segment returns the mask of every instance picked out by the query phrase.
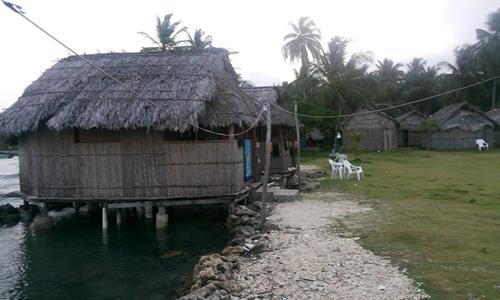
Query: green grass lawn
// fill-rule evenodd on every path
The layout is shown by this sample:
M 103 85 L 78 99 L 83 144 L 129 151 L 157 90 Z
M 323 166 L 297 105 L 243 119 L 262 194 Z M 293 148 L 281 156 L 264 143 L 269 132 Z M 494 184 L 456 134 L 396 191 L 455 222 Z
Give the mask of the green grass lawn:
M 363 245 L 377 253 L 390 257 L 396 265 L 407 268 L 413 277 L 424 284 L 424 289 L 435 299 L 500 299 L 500 151 L 481 152 L 463 151 L 431 152 L 430 157 L 426 157 L 426 152 L 418 150 L 399 150 L 394 152 L 382 153 L 362 153 L 354 164 L 363 166 L 366 177 L 363 181 L 339 181 L 325 180 L 323 189 L 339 189 L 354 195 L 362 195 L 374 208 L 371 212 L 356 217 L 355 222 L 346 220 L 346 227 L 360 235 Z M 327 152 L 319 151 L 304 152 L 302 159 L 304 164 L 314 164 L 328 170 Z

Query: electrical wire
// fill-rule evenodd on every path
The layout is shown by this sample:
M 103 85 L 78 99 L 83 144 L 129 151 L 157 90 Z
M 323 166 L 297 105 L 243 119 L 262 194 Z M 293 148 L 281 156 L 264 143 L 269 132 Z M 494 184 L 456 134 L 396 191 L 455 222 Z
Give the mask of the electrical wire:
M 273 103 L 272 105 L 281 110 L 287 113 L 303 117 L 309 118 L 326 119 L 330 119 L 350 117 L 361 115 L 366 115 L 374 113 L 388 110 L 413 104 L 429 100 L 469 88 L 475 86 L 483 84 L 487 82 L 495 80 L 500 78 L 500 75 L 498 75 L 476 83 L 471 84 L 445 92 L 431 96 L 408 102 L 384 108 L 372 110 L 366 112 L 346 114 L 342 115 L 312 115 L 296 113 L 285 109 Z
M 97 65 L 85 57 L 79 54 L 74 50 L 51 34 L 29 18 L 19 8 L 14 9 L 10 6 L 4 1 L 3 1 L 10 9 L 30 23 L 66 49 L 81 59 L 88 64 L 102 73 L 107 77 L 114 81 L 124 88 L 151 105 L 157 107 L 161 109 L 164 107 L 153 101 L 140 95 L 137 91 L 131 88 L 121 81 L 113 76 Z M 237 134 L 226 134 L 218 133 L 213 131 L 196 125 L 191 126 L 195 128 L 203 131 L 209 133 L 221 136 L 232 137 L 244 134 L 249 131 L 258 124 L 259 120 L 262 115 L 264 111 L 264 105 L 262 110 L 252 125 L 244 131 Z M 171 99 L 171 101 L 176 101 L 178 100 Z

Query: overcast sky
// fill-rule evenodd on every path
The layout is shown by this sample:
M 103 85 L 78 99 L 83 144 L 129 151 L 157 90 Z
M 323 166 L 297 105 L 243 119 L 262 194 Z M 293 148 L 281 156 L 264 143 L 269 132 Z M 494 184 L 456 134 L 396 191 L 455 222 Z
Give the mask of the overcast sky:
M 414 57 L 423 57 L 432 65 L 444 60 L 453 61 L 453 50 L 457 45 L 475 42 L 475 28 L 483 27 L 487 15 L 500 7 L 500 0 L 364 0 L 341 0 L 317 1 L 313 0 L 253 1 L 226 0 L 196 1 L 191 0 L 171 1 L 106 1 L 88 0 L 84 1 L 52 0 L 8 0 L 22 6 L 29 17 L 80 53 L 138 51 L 143 46 L 151 46 L 150 42 L 136 32 L 141 31 L 155 34 L 155 17 L 171 13 L 192 31 L 198 27 L 214 37 L 214 46 L 227 48 L 239 52 L 231 56 L 234 67 L 243 77 L 257 85 L 270 85 L 293 79 L 293 67 L 283 61 L 281 50 L 284 35 L 290 31 L 288 24 L 302 16 L 310 16 L 321 30 L 324 44 L 335 35 L 347 37 L 352 40 L 350 51 L 371 51 L 376 59 L 390 58 L 396 61 L 405 63 Z M 60 59 L 68 56 L 69 52 L 37 30 L 23 19 L 2 5 L 0 9 L 0 109 L 8 107 L 21 95 L 25 87 L 38 78 L 42 72 Z

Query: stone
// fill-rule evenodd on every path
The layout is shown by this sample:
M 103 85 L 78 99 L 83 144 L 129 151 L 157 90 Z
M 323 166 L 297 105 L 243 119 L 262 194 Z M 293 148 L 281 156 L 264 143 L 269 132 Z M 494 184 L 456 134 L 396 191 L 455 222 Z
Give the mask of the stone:
M 238 235 L 240 236 L 249 237 L 255 234 L 255 229 L 251 226 L 245 225 L 243 226 L 238 226 L 234 228 L 234 232 L 238 237 Z
M 235 210 L 234 214 L 238 216 L 248 215 L 249 216 L 256 216 L 257 214 L 258 213 L 254 211 L 245 206 L 241 205 L 240 205 L 236 207 Z
M 229 246 L 225 248 L 224 248 L 221 253 L 222 255 L 227 256 L 234 255 L 238 255 L 244 252 L 244 247 L 240 246 Z
M 21 219 L 21 215 L 18 209 L 17 209 L 10 204 L 6 204 L 4 205 L 0 205 L 0 226 L 3 225 L 14 225 L 18 223 Z
M 300 187 L 301 188 L 299 188 L 301 192 L 307 192 L 305 193 L 312 192 L 319 190 L 320 186 L 320 182 L 318 181 L 314 181 L 310 179 L 306 178 L 307 179 L 301 180 Z
M 48 230 L 53 228 L 55 224 L 54 220 L 52 217 L 44 216 L 36 216 L 32 225 L 35 230 Z

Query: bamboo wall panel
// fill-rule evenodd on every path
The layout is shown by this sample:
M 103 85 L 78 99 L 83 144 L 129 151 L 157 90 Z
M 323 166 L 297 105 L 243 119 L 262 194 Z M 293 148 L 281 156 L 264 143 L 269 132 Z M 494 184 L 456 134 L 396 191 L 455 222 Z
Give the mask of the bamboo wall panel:
M 431 141 L 430 148 L 435 149 L 472 149 L 477 148 L 476 139 L 484 139 L 489 145 L 493 145 L 495 141 L 494 138 L 494 132 L 492 128 L 488 127 L 484 127 L 483 129 L 475 131 L 464 131 L 460 129 L 456 128 L 450 130 L 442 131 L 437 131 L 432 133 L 430 141 Z M 424 144 L 428 143 L 424 138 Z
M 75 143 L 72 129 L 56 133 L 43 128 L 36 133 L 32 133 L 22 136 L 19 140 L 20 171 L 21 191 L 27 194 L 41 197 L 102 198 L 135 197 L 141 198 L 154 197 L 215 195 L 235 193 L 244 188 L 243 175 L 243 149 L 238 147 L 237 140 L 190 141 L 163 141 L 163 134 L 159 132 L 140 130 L 120 132 L 120 142 Z

